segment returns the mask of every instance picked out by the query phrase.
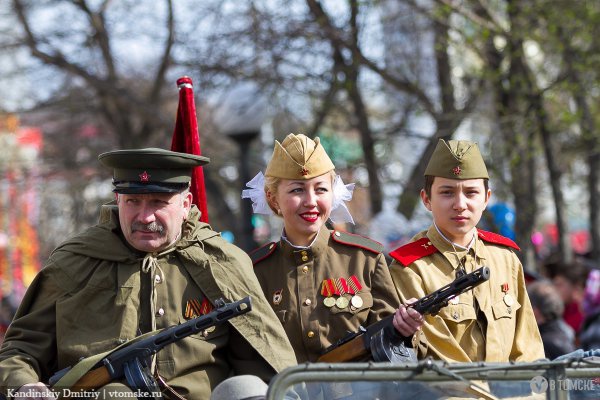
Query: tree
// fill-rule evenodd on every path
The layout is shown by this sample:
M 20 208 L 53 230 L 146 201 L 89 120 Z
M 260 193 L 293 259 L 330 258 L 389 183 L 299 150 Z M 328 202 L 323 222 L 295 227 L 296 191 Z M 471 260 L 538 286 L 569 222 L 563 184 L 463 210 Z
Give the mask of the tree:
M 0 25 L 0 46 L 4 49 L 28 49 L 32 57 L 22 71 L 30 76 L 42 76 L 32 110 L 43 116 L 52 140 L 45 156 L 73 182 L 86 186 L 91 178 L 83 171 L 97 153 L 114 147 L 169 146 L 175 112 L 175 79 L 183 74 L 194 77 L 203 146 L 213 161 L 205 171 L 210 194 L 226 201 L 210 202 L 212 219 L 219 229 L 236 229 L 235 205 L 239 195 L 222 176 L 234 166 L 235 148 L 211 123 L 212 96 L 243 79 L 258 83 L 272 106 L 274 139 L 282 139 L 288 132 L 305 132 L 312 136 L 328 131 L 339 133 L 358 132 L 363 156 L 361 162 L 347 166 L 349 170 L 365 168 L 368 176 L 371 214 L 382 210 L 387 187 L 402 185 L 397 209 L 410 218 L 417 204 L 425 164 L 440 137 L 446 139 L 469 129 L 489 155 L 495 190 L 502 200 L 514 202 L 517 212 L 517 241 L 532 255 L 529 238 L 539 213 L 535 194 L 547 169 L 558 221 L 565 241 L 567 202 L 562 199 L 561 183 L 568 179 L 573 154 L 562 151 L 567 138 L 581 137 L 580 148 L 597 148 L 595 113 L 597 109 L 597 45 L 592 39 L 597 26 L 597 5 L 556 3 L 541 0 L 496 2 L 436 0 L 379 1 L 375 2 L 302 0 L 177 2 L 57 0 L 39 1 L 13 0 L 7 14 L 15 20 L 10 32 Z M 577 20 L 586 22 L 583 28 L 566 24 L 560 32 L 560 17 L 567 7 L 577 13 Z M 265 157 L 261 143 L 253 143 L 252 171 L 264 168 Z M 534 42 L 549 59 L 541 69 L 526 52 Z M 568 125 L 554 110 L 572 102 L 578 106 Z M 589 186 L 593 204 L 598 202 L 596 169 L 591 168 Z M 403 164 L 403 176 L 390 179 L 386 168 L 393 163 Z M 101 130 L 101 136 L 84 134 L 90 124 Z M 80 148 L 77 152 L 64 152 L 73 142 Z M 580 61 L 595 56 L 595 64 Z M 591 166 L 596 156 L 593 151 L 588 156 Z M 553 68 L 563 71 L 558 75 L 549 73 Z M 419 126 L 414 120 L 428 121 Z M 538 161 L 545 154 L 545 165 Z

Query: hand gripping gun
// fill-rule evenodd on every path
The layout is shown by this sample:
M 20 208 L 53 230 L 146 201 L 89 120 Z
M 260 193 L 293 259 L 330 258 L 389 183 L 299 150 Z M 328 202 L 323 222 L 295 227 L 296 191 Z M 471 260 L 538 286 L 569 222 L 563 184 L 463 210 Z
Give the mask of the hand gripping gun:
M 417 361 L 413 348 L 408 349 L 405 344 L 409 339 L 402 336 L 394 327 L 392 322 L 395 315 L 391 315 L 365 328 L 361 326 L 357 332 L 352 332 L 328 348 L 318 361 L 332 363 L 354 361 L 386 361 L 394 363 L 413 362 Z M 490 271 L 488 267 L 482 267 L 472 272 L 459 276 L 449 284 L 407 306 L 414 309 L 423 315 L 429 314 L 434 315 L 438 313 L 440 309 L 448 305 L 449 300 L 481 284 L 489 279 Z
M 155 393 L 161 393 L 157 383 L 150 371 L 151 357 L 161 349 L 186 337 L 200 332 L 211 327 L 223 324 L 230 319 L 248 313 L 252 308 L 250 296 L 233 303 L 226 303 L 221 299 L 216 302 L 217 308 L 206 314 L 190 320 L 182 324 L 172 326 L 145 337 L 133 340 L 129 343 L 113 351 L 104 357 L 75 383 L 69 390 L 77 391 L 98 389 L 114 380 L 120 380 L 125 379 L 132 390 L 149 393 L 148 398 L 155 397 Z M 50 386 L 54 386 L 62 377 L 70 371 L 73 367 L 68 367 L 55 373 L 49 381 Z

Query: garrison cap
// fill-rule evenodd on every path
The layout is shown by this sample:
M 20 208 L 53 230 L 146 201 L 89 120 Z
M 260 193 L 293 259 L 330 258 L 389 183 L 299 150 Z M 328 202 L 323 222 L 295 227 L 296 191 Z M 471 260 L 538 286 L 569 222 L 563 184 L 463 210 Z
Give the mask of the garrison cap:
M 179 192 L 189 187 L 193 168 L 209 163 L 210 159 L 206 157 L 156 148 L 146 148 L 144 149 L 116 150 L 100 154 L 98 158 L 102 164 L 113 169 L 113 192 L 124 194 L 149 193 L 172 193 Z
M 488 171 L 479 149 L 477 143 L 469 141 L 459 140 L 451 140 L 447 142 L 442 139 L 440 139 L 430 159 L 425 171 L 424 175 L 463 180 L 482 178 L 489 179 Z
M 307 180 L 324 174 L 335 169 L 334 165 L 321 144 L 319 138 L 312 139 L 302 134 L 295 134 L 291 133 L 280 143 L 275 140 L 275 147 L 271 159 L 268 164 L 264 175 L 277 178 L 298 180 Z

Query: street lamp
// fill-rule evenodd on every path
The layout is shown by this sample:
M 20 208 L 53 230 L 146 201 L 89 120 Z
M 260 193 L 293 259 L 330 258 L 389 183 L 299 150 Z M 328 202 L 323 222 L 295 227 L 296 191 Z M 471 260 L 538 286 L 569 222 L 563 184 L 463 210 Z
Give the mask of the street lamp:
M 249 251 L 257 247 L 253 237 L 252 212 L 252 205 L 250 201 L 241 198 L 241 192 L 245 187 L 246 183 L 251 180 L 249 168 L 249 151 L 252 141 L 259 136 L 266 115 L 267 105 L 266 100 L 261 96 L 258 86 L 251 82 L 246 82 L 236 86 L 226 93 L 215 114 L 215 122 L 220 131 L 238 144 L 239 151 L 240 207 L 242 219 L 241 224 L 241 236 L 238 244 L 244 251 Z

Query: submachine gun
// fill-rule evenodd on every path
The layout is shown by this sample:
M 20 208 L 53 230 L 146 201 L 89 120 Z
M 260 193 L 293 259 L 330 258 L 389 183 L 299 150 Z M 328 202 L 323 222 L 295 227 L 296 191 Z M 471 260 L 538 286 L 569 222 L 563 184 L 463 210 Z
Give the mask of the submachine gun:
M 393 326 L 393 314 L 365 328 L 361 326 L 358 331 L 350 333 L 335 344 L 331 345 L 317 361 L 335 363 L 353 361 L 385 361 L 395 363 L 416 362 L 417 358 L 412 348 L 408 349 L 404 343 L 410 339 L 402 336 Z M 489 279 L 490 271 L 488 267 L 482 267 L 472 272 L 459 276 L 449 284 L 407 306 L 414 309 L 423 315 L 429 314 L 434 315 L 438 313 L 440 309 L 448 305 L 449 300 L 481 284 Z
M 252 310 L 251 298 L 249 296 L 235 302 L 226 303 L 221 299 L 217 300 L 215 309 L 208 313 L 190 320 L 182 324 L 171 326 L 146 337 L 132 340 L 131 343 L 115 350 L 103 358 L 75 383 L 69 390 L 76 391 L 97 389 L 113 381 L 126 379 L 129 387 L 134 391 L 146 392 L 149 398 L 161 398 L 157 382 L 150 372 L 151 356 L 166 346 L 176 342 L 186 337 L 200 332 L 211 327 L 223 324 L 230 319 L 244 314 Z M 53 386 L 73 367 L 68 367 L 55 373 L 49 380 L 49 385 Z

